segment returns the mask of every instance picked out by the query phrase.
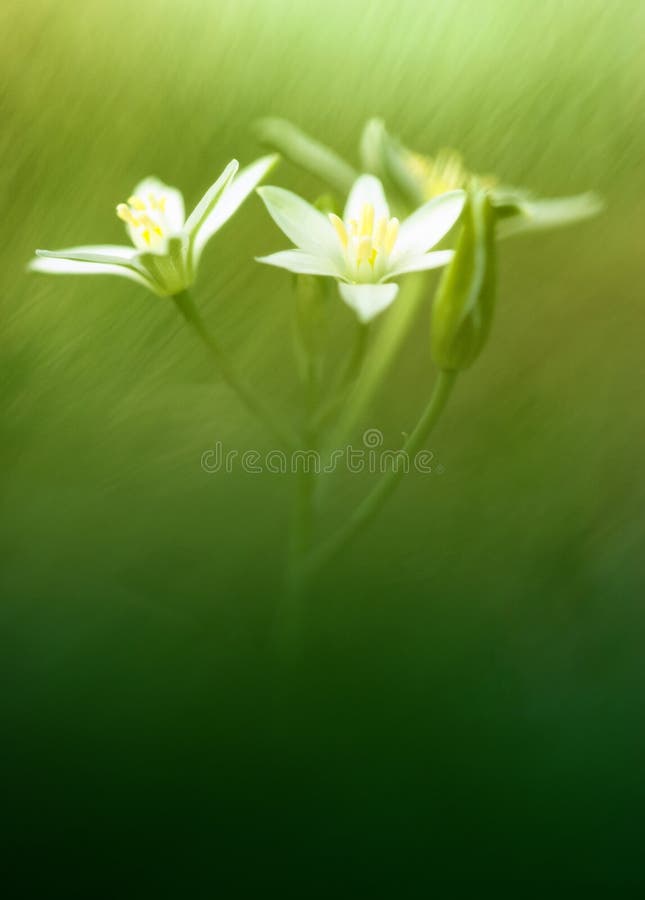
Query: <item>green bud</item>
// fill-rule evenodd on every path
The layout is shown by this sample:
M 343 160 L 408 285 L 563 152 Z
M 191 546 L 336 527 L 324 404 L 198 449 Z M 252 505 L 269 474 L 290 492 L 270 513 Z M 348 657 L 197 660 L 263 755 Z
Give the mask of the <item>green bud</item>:
M 360 140 L 360 155 L 364 170 L 376 175 L 387 186 L 390 195 L 394 190 L 400 198 L 403 209 L 414 209 L 423 203 L 425 199 L 418 181 L 410 170 L 408 163 L 409 151 L 387 131 L 385 124 L 382 119 L 372 118 L 366 123 Z
M 453 260 L 444 272 L 435 297 L 432 316 L 432 356 L 439 368 L 453 371 L 467 368 L 474 362 L 485 344 L 493 317 L 495 298 L 495 212 L 488 192 L 474 183 L 468 190 L 468 199 L 462 215 L 462 227 Z
M 303 131 L 285 119 L 275 118 L 264 118 L 255 123 L 254 129 L 258 138 L 263 144 L 276 150 L 291 162 L 318 177 L 342 194 L 346 194 L 351 188 L 358 174 L 351 165 L 330 148 L 312 138 Z
M 381 178 L 384 174 L 384 145 L 388 138 L 383 119 L 373 118 L 366 122 L 360 140 L 359 151 L 363 170 Z

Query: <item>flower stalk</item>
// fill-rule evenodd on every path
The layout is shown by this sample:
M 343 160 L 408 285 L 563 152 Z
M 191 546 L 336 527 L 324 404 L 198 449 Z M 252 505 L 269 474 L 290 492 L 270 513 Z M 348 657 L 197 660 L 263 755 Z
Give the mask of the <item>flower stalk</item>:
M 172 296 L 175 304 L 186 322 L 190 325 L 206 347 L 221 377 L 235 393 L 249 413 L 257 419 L 280 444 L 283 449 L 291 449 L 295 442 L 278 423 L 274 414 L 266 408 L 252 389 L 248 387 L 238 374 L 233 364 L 217 341 L 208 330 L 188 291 L 184 291 Z
M 404 473 L 403 467 L 393 467 L 381 479 L 362 502 L 356 508 L 337 532 L 324 542 L 308 557 L 306 567 L 306 576 L 310 578 L 318 571 L 329 563 L 364 530 L 375 517 L 402 480 Z M 416 426 L 404 444 L 403 452 L 411 457 L 422 448 L 440 417 L 450 396 L 458 373 L 449 371 L 440 371 L 437 378 L 430 400 Z
M 488 341 L 495 308 L 497 244 L 505 236 L 571 224 L 600 212 L 602 201 L 592 193 L 542 200 L 523 189 L 501 184 L 495 177 L 473 175 L 458 152 L 444 148 L 431 157 L 410 150 L 388 132 L 382 119 L 368 121 L 359 148 L 360 169 L 283 119 L 268 118 L 257 124 L 258 137 L 290 160 L 320 178 L 346 199 L 342 213 L 336 197 L 323 197 L 316 206 L 280 186 L 257 187 L 278 160 L 276 155 L 262 157 L 243 169 L 232 159 L 187 216 L 182 192 L 152 177 L 145 178 L 116 210 L 131 243 L 124 245 L 83 245 L 60 250 L 37 250 L 29 269 L 52 274 L 105 274 L 127 278 L 160 297 L 168 298 L 206 348 L 217 371 L 245 407 L 285 451 L 301 451 L 293 472 L 294 495 L 287 558 L 286 592 L 276 616 L 276 636 L 289 657 L 301 646 L 304 604 L 313 577 L 364 532 L 399 485 L 406 470 L 398 465 L 385 472 L 335 532 L 316 545 L 315 516 L 320 484 L 314 459 L 342 440 L 369 404 L 416 320 L 425 295 L 427 270 L 445 267 L 432 307 L 430 354 L 439 372 L 429 401 L 401 451 L 412 457 L 423 447 L 446 407 L 459 372 L 474 364 Z M 205 323 L 190 294 L 207 244 L 256 188 L 271 217 L 294 246 L 256 260 L 296 273 L 295 335 L 304 393 L 302 420 L 296 440 L 246 382 Z M 329 314 L 338 298 L 351 310 L 357 323 L 356 342 L 339 374 L 324 388 Z M 387 310 L 388 314 L 374 335 L 371 321 Z

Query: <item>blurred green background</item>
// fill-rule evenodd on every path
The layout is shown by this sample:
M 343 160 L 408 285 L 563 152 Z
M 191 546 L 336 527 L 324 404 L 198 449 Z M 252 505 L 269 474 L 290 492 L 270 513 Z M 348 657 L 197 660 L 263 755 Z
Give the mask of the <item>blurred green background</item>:
M 645 881 L 642 863 L 645 664 L 643 333 L 644 52 L 645 8 L 642 2 L 458 0 L 290 0 L 90 0 L 6 0 L 0 11 L 1 373 L 1 656 L 5 846 L 24 879 L 47 878 L 51 897 L 58 869 L 93 869 L 93 881 L 143 872 L 152 896 L 254 896 L 254 883 L 267 895 L 362 897 L 457 896 L 457 885 L 507 887 L 513 896 L 599 885 L 619 897 Z M 363 121 L 377 114 L 411 147 L 429 153 L 444 145 L 460 147 L 472 168 L 551 196 L 596 189 L 607 199 L 603 216 L 570 229 L 506 242 L 501 246 L 499 312 L 485 353 L 463 378 L 431 445 L 444 474 L 407 479 L 376 524 L 317 582 L 300 659 L 283 668 L 268 646 L 272 616 L 280 594 L 291 486 L 284 476 L 205 475 L 199 456 L 220 439 L 228 449 L 271 446 L 212 373 L 207 358 L 170 305 L 124 280 L 27 276 L 24 268 L 34 249 L 123 240 L 114 207 L 140 178 L 153 173 L 182 188 L 192 204 L 234 155 L 245 164 L 261 154 L 250 125 L 265 115 L 286 116 L 354 160 Z M 288 417 L 299 415 L 296 367 L 289 349 L 293 299 L 288 275 L 256 267 L 252 257 L 286 246 L 254 196 L 207 248 L 194 295 L 210 325 L 253 383 Z M 415 421 L 431 382 L 426 307 L 363 427 L 380 427 L 392 447 Z M 327 528 L 364 492 L 368 479 L 341 475 L 332 492 Z M 270 179 L 313 197 L 324 187 L 284 163 Z M 334 314 L 339 348 L 352 328 L 351 315 L 339 305 Z

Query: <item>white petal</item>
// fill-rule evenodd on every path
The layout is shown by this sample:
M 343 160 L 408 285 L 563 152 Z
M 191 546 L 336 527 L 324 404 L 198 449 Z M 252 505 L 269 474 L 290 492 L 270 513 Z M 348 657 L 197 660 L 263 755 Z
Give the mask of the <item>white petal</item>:
M 197 261 L 205 245 L 210 239 L 234 214 L 244 201 L 277 162 L 279 157 L 276 153 L 261 158 L 238 172 L 220 196 L 212 210 L 200 226 L 194 239 L 194 250 Z
M 532 231 L 564 226 L 595 216 L 603 209 L 603 203 L 600 197 L 592 192 L 573 196 L 543 200 L 532 200 L 520 199 L 517 204 L 521 214 L 499 220 L 497 227 L 497 236 L 502 238 L 526 231 Z
M 344 218 L 346 222 L 352 219 L 359 220 L 364 205 L 370 203 L 374 208 L 374 215 L 375 221 L 382 217 L 389 218 L 389 209 L 381 181 L 373 175 L 361 175 L 355 182 L 348 197 L 344 212 Z
M 397 262 L 394 268 L 385 275 L 383 280 L 389 279 L 406 273 L 429 270 L 446 265 L 451 262 L 454 255 L 454 250 L 447 250 L 445 251 L 437 251 L 416 256 L 401 257 Z
M 53 274 L 115 275 L 128 278 L 142 285 L 155 293 L 160 293 L 153 283 L 141 273 L 125 266 L 66 259 L 62 257 L 37 257 L 30 262 L 29 267 L 31 271 Z
M 217 179 L 206 192 L 193 210 L 185 223 L 184 230 L 191 235 L 194 241 L 197 231 L 201 228 L 225 189 L 233 178 L 239 167 L 237 160 L 232 160 Z
M 79 261 L 104 263 L 120 265 L 132 265 L 140 254 L 136 248 L 125 245 L 85 245 L 65 249 L 58 251 L 37 250 L 36 254 L 41 257 L 73 259 Z
M 133 192 L 133 196 L 140 196 L 147 203 L 149 194 L 153 194 L 158 199 L 162 198 L 166 200 L 164 215 L 173 233 L 179 232 L 184 227 L 185 213 L 183 195 L 179 190 L 166 184 L 155 177 L 150 176 L 138 183 Z
M 409 255 L 416 255 L 423 254 L 439 242 L 455 223 L 461 214 L 465 200 L 465 191 L 458 190 L 444 193 L 425 204 L 415 211 L 412 215 L 402 222 L 395 246 L 396 258 L 402 254 Z
M 258 187 L 258 192 L 265 204 L 269 213 L 275 222 L 297 247 L 314 255 L 323 255 L 333 258 L 340 253 L 340 245 L 329 219 L 303 199 L 290 191 L 275 186 Z
M 333 261 L 323 257 L 313 255 L 300 250 L 287 250 L 263 257 L 256 257 L 256 261 L 262 263 L 286 269 L 294 273 L 338 277 L 340 277 L 339 270 Z
M 389 306 L 394 300 L 398 291 L 398 284 L 347 284 L 339 282 L 339 290 L 342 298 L 356 313 L 360 321 L 364 323 L 369 321 Z

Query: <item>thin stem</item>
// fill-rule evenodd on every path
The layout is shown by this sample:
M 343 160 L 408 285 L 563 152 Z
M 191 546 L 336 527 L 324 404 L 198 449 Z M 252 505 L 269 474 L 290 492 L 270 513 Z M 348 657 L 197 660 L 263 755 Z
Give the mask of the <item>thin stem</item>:
M 308 588 L 308 581 L 305 563 L 311 548 L 314 526 L 314 508 L 317 468 L 309 461 L 309 452 L 317 452 L 318 433 L 311 419 L 317 404 L 319 387 L 316 361 L 308 355 L 305 377 L 305 407 L 302 433 L 303 455 L 299 465 L 295 462 L 295 490 L 289 540 L 285 592 L 276 612 L 276 638 L 284 655 L 293 657 L 298 651 L 303 624 L 303 608 Z
M 413 322 L 423 298 L 426 281 L 425 274 L 408 275 L 396 303 L 390 309 L 372 343 L 371 350 L 356 386 L 337 424 L 334 434 L 334 444 L 339 444 L 368 407 L 400 348 Z
M 294 442 L 288 434 L 277 424 L 275 415 L 265 407 L 255 394 L 241 379 L 235 370 L 234 366 L 217 341 L 208 331 L 202 318 L 199 313 L 188 292 L 184 291 L 173 296 L 176 306 L 187 322 L 195 331 L 206 346 L 221 376 L 236 394 L 248 411 L 266 427 L 277 441 L 285 448 L 291 448 Z
M 318 389 L 317 373 L 314 361 L 309 358 L 305 383 L 305 411 L 302 432 L 302 448 L 304 455 L 299 466 L 295 459 L 296 490 L 292 524 L 290 563 L 291 580 L 298 580 L 303 561 L 310 549 L 313 527 L 313 502 L 315 491 L 315 466 L 310 465 L 307 453 L 317 451 L 317 431 L 312 421 L 313 412 L 316 408 Z
M 328 563 L 363 530 L 376 515 L 402 479 L 405 471 L 402 466 L 393 466 L 381 479 L 335 534 L 311 554 L 307 562 L 307 572 L 309 576 Z M 442 413 L 456 380 L 456 372 L 442 371 L 438 376 L 429 402 L 417 424 L 405 443 L 403 451 L 409 457 L 414 456 L 423 446 Z
M 319 410 L 314 419 L 315 427 L 319 429 L 329 422 L 340 406 L 359 376 L 364 362 L 370 333 L 369 325 L 359 323 L 354 346 L 346 367 L 338 383 L 330 400 Z
M 311 548 L 313 533 L 315 482 L 315 475 L 308 467 L 304 459 L 302 464 L 295 473 L 295 491 L 292 514 L 286 580 L 286 591 L 283 603 L 279 607 L 277 615 L 278 620 L 277 625 L 285 641 L 289 643 L 297 643 L 302 629 L 302 609 L 308 586 L 305 563 Z

